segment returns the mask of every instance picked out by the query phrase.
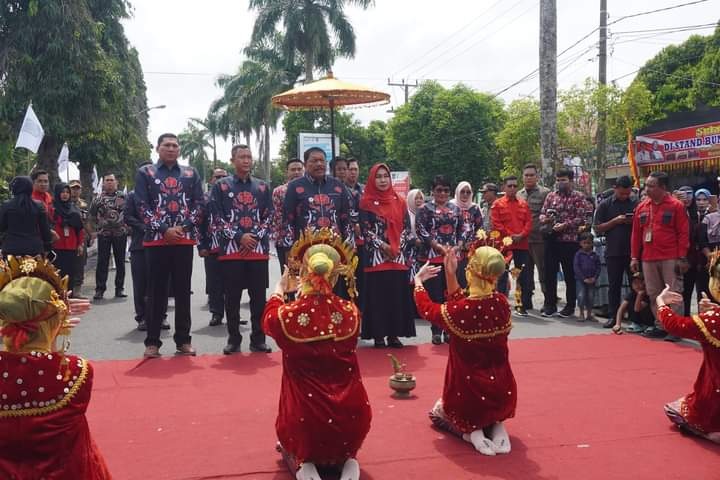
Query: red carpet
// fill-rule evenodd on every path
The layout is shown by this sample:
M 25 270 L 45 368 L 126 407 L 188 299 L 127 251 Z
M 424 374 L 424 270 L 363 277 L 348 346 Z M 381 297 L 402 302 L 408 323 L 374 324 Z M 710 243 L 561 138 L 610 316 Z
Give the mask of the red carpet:
M 359 349 L 360 363 L 374 413 L 372 428 L 359 455 L 364 479 L 692 479 L 720 479 L 720 447 L 677 433 L 663 414 L 662 404 L 689 392 L 702 359 L 699 351 L 686 346 L 650 341 L 630 335 L 551 338 L 511 341 L 511 358 L 519 389 L 517 417 L 506 422 L 514 447 L 510 455 L 483 458 L 468 444 L 431 428 L 426 412 L 440 395 L 445 365 L 444 347 L 407 347 L 397 353 L 419 380 L 413 400 L 394 400 L 386 383 L 392 369 L 385 350 Z M 170 358 L 145 362 L 117 361 L 96 362 L 94 397 L 89 414 L 90 426 L 116 479 L 293 479 L 275 451 L 274 422 L 281 376 L 280 353 L 267 356 L 246 354 L 230 357 Z

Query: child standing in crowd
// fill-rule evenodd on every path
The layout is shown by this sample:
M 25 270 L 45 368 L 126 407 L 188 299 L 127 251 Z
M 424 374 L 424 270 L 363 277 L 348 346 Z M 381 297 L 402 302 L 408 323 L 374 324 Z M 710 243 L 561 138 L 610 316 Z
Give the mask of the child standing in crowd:
M 641 333 L 646 329 L 654 326 L 655 321 L 650 306 L 650 300 L 645 290 L 645 285 L 642 273 L 638 272 L 633 275 L 631 282 L 631 289 L 623 301 L 618 309 L 615 320 L 615 324 L 611 330 L 616 334 L 623 334 L 622 323 L 626 313 L 629 325 L 625 330 L 630 333 Z
M 574 267 L 577 289 L 577 299 L 580 311 L 579 321 L 592 320 L 592 311 L 594 300 L 595 286 L 601 267 L 600 259 L 593 249 L 593 235 L 588 232 L 584 232 L 579 236 L 580 250 L 577 251 L 574 258 Z

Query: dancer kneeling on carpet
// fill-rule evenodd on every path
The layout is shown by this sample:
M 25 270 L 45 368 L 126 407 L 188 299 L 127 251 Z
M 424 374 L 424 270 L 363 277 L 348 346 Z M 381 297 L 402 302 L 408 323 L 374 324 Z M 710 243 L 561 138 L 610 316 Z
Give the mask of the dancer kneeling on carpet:
M 656 300 L 658 307 L 658 317 L 669 334 L 698 341 L 702 345 L 703 355 L 703 362 L 694 385 L 693 392 L 665 406 L 665 413 L 681 430 L 701 436 L 716 443 L 720 443 L 720 331 L 720 305 L 711 302 L 703 291 L 700 306 L 700 314 L 689 317 L 677 315 L 668 305 L 673 304 L 682 304 L 683 298 L 681 294 L 671 291 L 667 285 Z M 710 292 L 715 299 L 720 297 L 720 253 L 714 252 L 710 260 Z
M 279 441 L 278 448 L 298 480 L 321 480 L 320 472 L 324 467 L 341 470 L 341 480 L 357 480 L 360 475 L 359 465 L 355 458 L 370 428 L 371 410 L 366 392 L 362 384 L 356 354 L 356 347 L 360 320 L 358 310 L 352 301 L 345 301 L 331 292 L 340 274 L 344 276 L 352 298 L 355 292 L 353 277 L 357 260 L 351 248 L 326 227 L 313 233 L 307 229 L 289 251 L 287 268 L 266 306 L 263 317 L 264 329 L 283 351 L 283 372 L 276 429 Z M 283 295 L 295 289 L 291 285 L 299 272 L 301 282 L 299 299 L 286 304 Z
M 92 367 L 82 358 L 64 353 L 68 344 L 59 351 L 56 347 L 57 335 L 68 335 L 70 330 L 79 320 L 67 316 L 82 314 L 89 309 L 89 301 L 77 299 L 67 300 L 68 276 L 61 279 L 53 265 L 41 257 L 12 257 L 0 262 L 0 330 L 5 350 L 0 353 L 0 428 L 0 479 L 104 480 L 111 478 L 103 459 L 92 439 L 85 415 L 90 400 L 93 376 Z
M 441 305 L 433 303 L 423 286 L 423 282 L 439 273 L 441 267 L 424 265 L 415 277 L 415 300 L 420 314 L 433 324 L 450 332 L 451 337 L 443 394 L 429 414 L 434 426 L 448 430 L 469 442 L 483 455 L 492 455 L 510 452 L 511 446 L 508 434 L 502 422 L 514 416 L 517 398 L 516 384 L 508 359 L 508 335 L 511 329 L 510 308 L 506 297 L 494 291 L 497 279 L 506 269 L 506 260 L 498 250 L 489 246 L 473 246 L 468 255 L 468 265 L 465 272 L 468 283 L 469 296 L 461 290 L 456 279 L 457 259 L 455 249 L 448 249 L 443 260 L 448 289 L 447 302 Z M 478 231 L 479 236 L 484 237 L 484 232 Z

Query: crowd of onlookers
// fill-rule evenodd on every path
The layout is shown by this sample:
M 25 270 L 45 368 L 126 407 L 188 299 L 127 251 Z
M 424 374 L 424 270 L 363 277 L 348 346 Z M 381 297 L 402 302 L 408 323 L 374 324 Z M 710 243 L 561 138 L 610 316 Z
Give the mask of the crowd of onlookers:
M 167 295 L 176 295 L 176 341 L 178 353 L 192 355 L 189 306 L 192 244 L 204 259 L 211 326 L 218 326 L 227 318 L 229 340 L 224 353 L 240 351 L 239 306 L 243 290 L 250 295 L 252 332 L 250 342 L 251 351 L 269 352 L 259 323 L 267 286 L 270 245 L 274 245 L 280 267 L 286 267 L 291 246 L 306 228 L 330 228 L 352 245 L 361 260 L 356 275 L 357 304 L 363 312 L 362 338 L 373 340 L 376 346 L 402 347 L 401 337 L 414 336 L 417 315 L 410 293 L 411 278 L 425 261 L 442 267 L 444 255 L 459 255 L 458 282 L 465 288 L 464 257 L 480 229 L 507 241 L 512 257 L 508 272 L 499 279 L 496 289 L 514 299 L 515 314 L 522 318 L 535 309 L 540 315 L 592 321 L 599 305 L 607 317 L 603 327 L 673 340 L 655 320 L 654 299 L 667 284 L 684 295 L 684 313 L 689 315 L 694 291 L 698 297 L 708 290 L 707 258 L 720 241 L 720 218 L 716 198 L 708 190 L 685 187 L 670 192 L 667 174 L 652 172 L 639 190 L 628 176 L 617 178 L 613 188 L 593 198 L 575 188 L 572 169 L 557 170 L 553 190 L 540 184 L 537 166 L 528 163 L 519 177 L 509 175 L 500 182 L 482 184 L 477 201 L 471 184 L 463 180 L 454 187 L 444 175 L 435 176 L 428 192 L 413 188 L 405 197 L 394 190 L 388 165 L 372 166 L 365 185 L 359 182 L 358 160 L 339 157 L 328 164 L 321 149 L 309 149 L 303 159 L 292 158 L 286 163 L 287 183 L 274 187 L 250 175 L 253 161 L 249 147 L 233 146 L 231 162 L 236 171 L 214 170 L 205 188 L 194 168 L 177 165 L 178 140 L 170 133 L 158 139 L 159 162 L 142 164 L 135 180 L 135 190 L 127 194 L 119 190 L 117 180 L 111 172 L 102 177 L 102 191 L 88 204 L 81 197 L 82 185 L 78 180 L 55 184 L 51 194 L 48 173 L 37 169 L 30 177 L 17 177 L 10 183 L 13 198 L 0 207 L 0 230 L 4 235 L 2 249 L 5 256 L 49 254 L 60 271 L 68 276 L 74 296 L 80 297 L 88 246 L 97 241 L 97 262 L 94 300 L 105 296 L 111 255 L 115 263 L 114 296 L 123 298 L 128 237 L 137 328 L 148 332 L 146 356 L 159 356 L 159 330 L 172 328 L 166 320 Z M 425 283 L 432 300 L 440 303 L 447 292 L 443 273 Z M 448 333 L 433 327 L 432 343 L 448 341 Z M 532 303 L 536 287 L 543 292 L 542 306 Z M 565 282 L 565 299 L 558 298 L 558 281 Z M 338 286 L 340 295 L 349 296 L 349 290 Z

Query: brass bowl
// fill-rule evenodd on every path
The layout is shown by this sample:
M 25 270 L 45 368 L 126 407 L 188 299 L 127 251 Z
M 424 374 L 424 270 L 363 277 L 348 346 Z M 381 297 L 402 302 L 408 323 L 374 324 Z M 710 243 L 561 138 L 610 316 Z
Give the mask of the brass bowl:
M 410 398 L 410 393 L 416 386 L 416 380 L 413 375 L 404 373 L 396 374 L 389 377 L 389 387 L 394 390 L 393 396 L 396 398 Z

